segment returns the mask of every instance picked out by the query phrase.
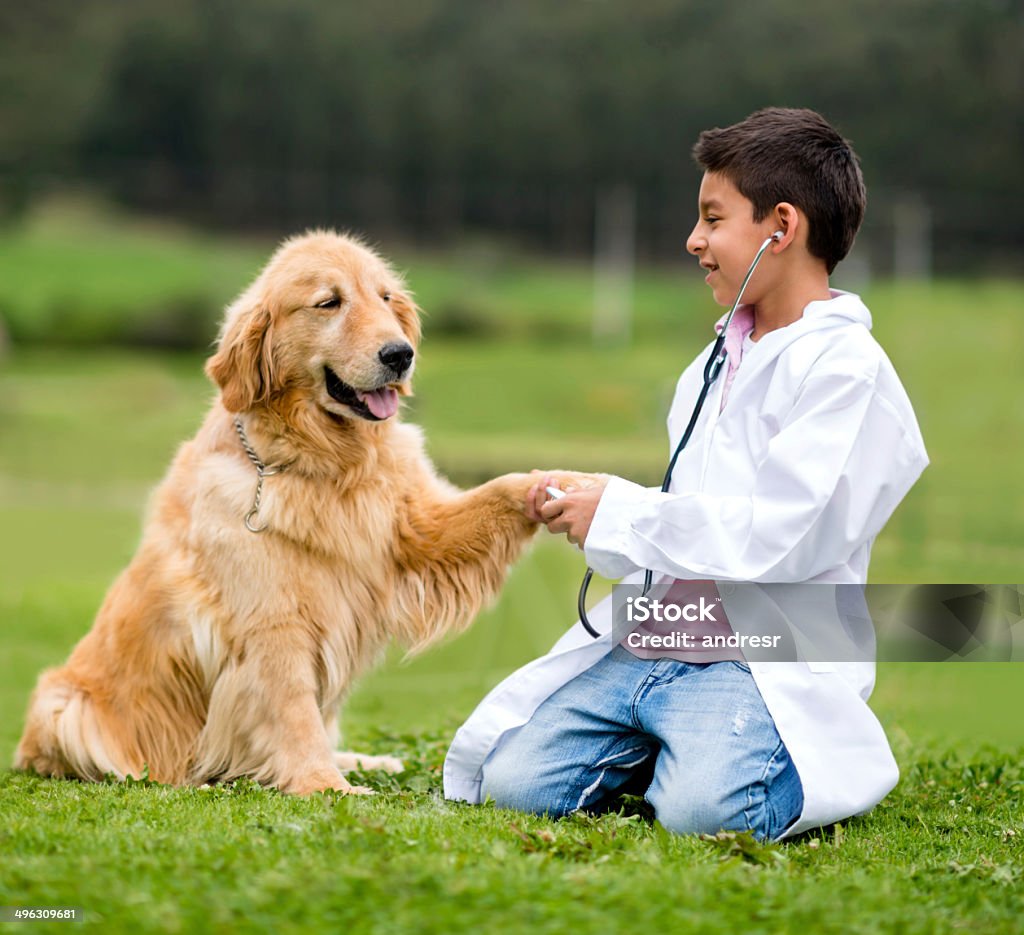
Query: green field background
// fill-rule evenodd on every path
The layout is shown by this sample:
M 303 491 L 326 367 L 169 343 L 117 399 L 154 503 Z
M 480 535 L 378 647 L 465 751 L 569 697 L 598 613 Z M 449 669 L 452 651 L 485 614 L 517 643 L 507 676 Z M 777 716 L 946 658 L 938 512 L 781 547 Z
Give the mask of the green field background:
M 190 323 L 213 339 L 220 307 L 260 265 L 269 244 L 203 242 L 177 231 L 144 231 L 92 224 L 88 236 L 65 215 L 59 225 L 44 220 L 0 238 L 0 311 L 19 340 L 0 362 L 0 643 L 0 758 L 10 760 L 27 696 L 40 668 L 59 662 L 89 626 L 106 589 L 134 552 L 147 493 L 159 480 L 178 443 L 193 434 L 213 396 L 200 352 L 109 347 L 157 320 L 174 323 L 176 309 L 192 309 Z M 667 452 L 663 421 L 678 372 L 702 346 L 718 311 L 691 277 L 679 270 L 640 270 L 636 289 L 634 341 L 623 347 L 594 346 L 587 331 L 593 284 L 587 267 L 552 264 L 482 246 L 446 257 L 401 254 L 398 259 L 427 314 L 414 397 L 403 417 L 424 425 L 432 458 L 454 480 L 467 485 L 504 471 L 551 467 L 601 470 L 656 484 Z M 1024 576 L 1024 494 L 1019 481 L 1024 463 L 1024 288 L 1013 282 L 951 281 L 915 284 L 873 283 L 863 292 L 876 318 L 874 330 L 902 376 L 917 410 L 932 463 L 876 542 L 871 570 L 872 582 L 1020 582 Z M 583 555 L 542 533 L 531 553 L 516 567 L 497 605 L 484 613 L 470 632 L 409 661 L 397 650 L 359 685 L 344 715 L 350 737 L 379 726 L 397 730 L 451 729 L 505 673 L 547 649 L 571 621 Z M 1024 681 L 1016 664 L 886 664 L 880 665 L 873 705 L 895 743 L 968 749 L 987 742 L 1009 747 L 1024 742 L 1018 712 L 1024 704 Z

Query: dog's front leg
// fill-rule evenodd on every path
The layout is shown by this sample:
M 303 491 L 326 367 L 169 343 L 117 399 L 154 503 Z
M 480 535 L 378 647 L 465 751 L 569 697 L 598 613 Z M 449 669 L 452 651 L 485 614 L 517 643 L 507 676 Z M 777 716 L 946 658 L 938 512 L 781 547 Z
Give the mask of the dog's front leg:
M 407 638 L 417 649 L 439 635 L 466 627 L 483 605 L 496 597 L 511 564 L 517 559 L 538 526 L 526 516 L 526 494 L 537 478 L 524 474 L 507 474 L 468 491 L 455 493 L 445 492 L 432 499 L 420 492 L 409 503 L 400 537 L 399 563 L 404 573 L 398 584 L 396 605 L 402 609 Z
M 347 793 L 370 794 L 373 790 L 349 784 L 338 769 L 316 698 L 316 679 L 312 641 L 305 626 L 262 624 L 239 640 L 239 655 L 222 671 L 211 693 L 207 720 L 200 738 L 193 780 L 199 782 L 212 778 L 229 779 L 247 776 L 290 793 L 303 794 L 332 789 Z

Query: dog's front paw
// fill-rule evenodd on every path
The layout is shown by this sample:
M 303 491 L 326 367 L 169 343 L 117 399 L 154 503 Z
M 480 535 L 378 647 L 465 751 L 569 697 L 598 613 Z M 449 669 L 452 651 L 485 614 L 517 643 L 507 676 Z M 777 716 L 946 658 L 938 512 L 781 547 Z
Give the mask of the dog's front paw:
M 556 487 L 568 493 L 577 490 L 587 489 L 602 484 L 606 484 L 610 475 L 558 470 L 547 472 L 534 472 L 542 475 L 547 474 L 551 481 L 551 485 Z
M 527 501 L 527 495 L 533 487 L 538 482 L 538 478 L 531 474 L 513 473 L 500 476 L 489 482 L 498 488 L 507 506 L 512 508 L 513 512 L 519 514 L 530 523 L 532 528 L 536 521 L 530 518 L 530 513 Z
M 317 792 L 332 790 L 347 794 L 373 794 L 371 789 L 351 785 L 336 768 L 322 768 L 312 770 L 279 785 L 281 791 L 297 795 L 307 795 Z

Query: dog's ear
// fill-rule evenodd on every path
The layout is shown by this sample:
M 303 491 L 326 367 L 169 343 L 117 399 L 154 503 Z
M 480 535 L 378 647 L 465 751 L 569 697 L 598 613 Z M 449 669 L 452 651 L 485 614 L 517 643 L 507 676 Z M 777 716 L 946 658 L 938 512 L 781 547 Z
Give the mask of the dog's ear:
M 224 406 L 231 412 L 244 412 L 269 398 L 275 379 L 275 370 L 272 349 L 272 319 L 269 311 L 262 303 L 248 309 L 229 309 L 217 351 L 207 362 L 205 369 L 208 376 L 220 387 Z
M 421 310 L 408 293 L 397 289 L 392 295 L 390 303 L 405 336 L 414 349 L 418 349 L 421 336 Z M 399 395 L 412 396 L 411 380 L 405 380 L 398 386 Z

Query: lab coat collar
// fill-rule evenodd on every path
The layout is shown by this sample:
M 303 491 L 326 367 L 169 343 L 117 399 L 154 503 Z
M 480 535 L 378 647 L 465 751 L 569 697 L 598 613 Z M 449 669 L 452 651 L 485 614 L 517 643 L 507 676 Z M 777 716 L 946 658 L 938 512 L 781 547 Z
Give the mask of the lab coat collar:
M 786 331 L 796 325 L 801 325 L 794 334 L 827 327 L 833 327 L 853 322 L 860 323 L 870 330 L 872 326 L 871 314 L 858 295 L 830 288 L 830 299 L 812 301 L 804 307 L 801 319 L 775 331 L 766 336 Z M 720 334 L 728 314 L 727 312 L 714 324 L 716 334 Z M 737 316 L 743 311 L 745 315 L 753 315 L 753 306 L 742 305 L 737 308 Z
M 730 392 L 730 399 L 735 396 L 765 368 L 780 356 L 792 343 L 809 334 L 858 323 L 870 330 L 872 322 L 870 312 L 857 295 L 830 289 L 831 299 L 812 301 L 805 306 L 801 319 L 767 333 L 756 343 L 749 357 L 737 371 Z M 722 386 L 716 388 L 705 440 L 704 464 L 706 470 L 712 431 L 717 422 L 721 407 L 721 395 L 724 390 L 724 380 Z M 714 326 L 719 333 L 727 315 L 723 316 Z M 729 330 L 737 329 L 737 320 L 735 316 Z M 744 305 L 737 309 L 738 316 Z

